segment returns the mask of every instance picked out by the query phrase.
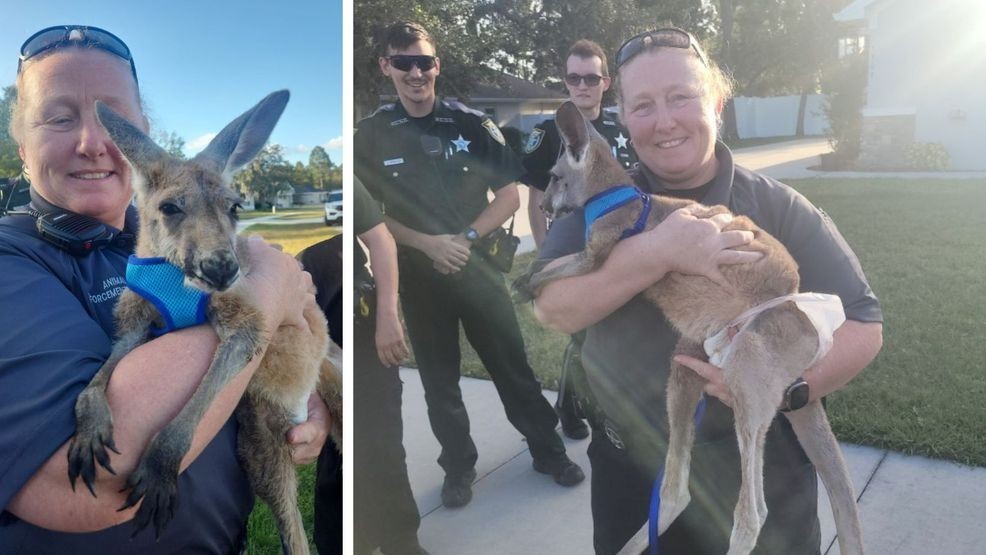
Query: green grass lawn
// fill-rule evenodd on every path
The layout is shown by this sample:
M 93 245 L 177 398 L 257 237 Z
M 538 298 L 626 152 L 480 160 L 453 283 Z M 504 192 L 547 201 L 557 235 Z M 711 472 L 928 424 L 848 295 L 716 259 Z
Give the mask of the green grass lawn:
M 986 467 L 986 260 L 983 256 L 986 233 L 986 181 L 862 179 L 857 180 L 806 180 L 789 183 L 830 215 L 854 249 L 883 308 L 885 322 L 883 350 L 876 360 L 847 388 L 829 397 L 828 410 L 834 429 L 841 440 Z M 516 307 L 532 365 L 546 387 L 555 388 L 566 336 L 541 329 L 527 305 Z M 469 376 L 486 377 L 474 352 L 463 340 L 464 370 Z M 518 259 L 515 269 L 524 269 L 529 257 Z
M 284 251 L 294 255 L 310 245 L 333 236 L 341 232 L 341 228 L 325 226 L 322 222 L 317 223 L 286 225 L 266 224 L 260 223 L 249 226 L 241 233 L 244 235 L 259 234 L 267 241 L 281 245 Z
M 282 217 L 282 219 L 297 219 L 319 217 L 324 217 L 324 210 L 321 204 L 317 206 L 304 206 L 292 208 L 281 208 L 277 209 L 276 213 L 269 210 L 240 211 L 238 215 L 241 221 L 276 215 Z

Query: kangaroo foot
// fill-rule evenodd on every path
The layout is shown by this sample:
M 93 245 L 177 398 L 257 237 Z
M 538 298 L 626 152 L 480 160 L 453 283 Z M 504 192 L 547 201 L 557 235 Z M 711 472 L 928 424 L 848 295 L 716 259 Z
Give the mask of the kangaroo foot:
M 68 473 L 73 492 L 75 488 L 76 480 L 80 476 L 91 494 L 95 497 L 94 483 L 98 464 L 112 474 L 116 474 L 110 463 L 107 449 L 119 454 L 113 441 L 113 426 L 111 413 L 104 392 L 98 388 L 85 388 L 79 397 L 75 406 L 76 420 L 76 435 L 72 438 L 68 451 Z

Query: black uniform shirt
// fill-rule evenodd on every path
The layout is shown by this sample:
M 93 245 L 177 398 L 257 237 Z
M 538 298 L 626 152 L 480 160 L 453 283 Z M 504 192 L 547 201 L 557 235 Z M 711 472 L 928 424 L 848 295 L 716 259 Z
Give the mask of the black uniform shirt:
M 498 127 L 484 114 L 455 101 L 436 100 L 434 111 L 424 118 L 411 118 L 400 103 L 386 105 L 358 123 L 354 139 L 355 173 L 373 197 L 383 204 L 386 215 L 417 232 L 434 235 L 460 233 L 473 222 L 488 205 L 487 192 L 517 181 L 523 172 L 522 166 L 506 143 Z
M 359 178 L 353 178 L 353 209 L 354 235 L 358 236 L 372 229 L 384 221 L 378 205 L 369 193 Z M 370 274 L 366 267 L 368 260 L 362 248 L 358 243 L 354 242 L 354 279 L 356 283 L 364 282 L 370 279 Z
M 554 165 L 561 151 L 561 140 L 554 119 L 549 119 L 538 124 L 529 136 L 525 146 L 523 164 L 527 173 L 520 180 L 528 185 L 541 190 L 545 190 L 550 180 L 549 172 Z M 609 143 L 614 156 L 627 170 L 637 163 L 637 157 L 629 138 L 629 134 L 625 128 L 619 124 L 615 117 L 603 110 L 600 116 L 591 122 L 594 127 Z

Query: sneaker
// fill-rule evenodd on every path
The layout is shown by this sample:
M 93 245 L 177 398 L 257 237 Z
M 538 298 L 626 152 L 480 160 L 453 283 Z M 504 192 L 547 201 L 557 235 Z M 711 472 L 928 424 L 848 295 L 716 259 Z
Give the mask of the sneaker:
M 534 459 L 533 464 L 534 471 L 544 474 L 550 474 L 556 483 L 566 487 L 570 487 L 579 484 L 584 480 L 585 476 L 582 470 L 578 465 L 563 454 L 560 458 L 551 460 Z
M 450 508 L 462 507 L 470 502 L 472 498 L 472 490 L 471 486 L 476 477 L 476 473 L 475 469 L 471 469 L 463 474 L 455 475 L 446 475 L 443 484 L 441 492 L 441 497 L 443 506 Z
M 589 436 L 589 428 L 583 419 L 578 417 L 570 410 L 555 408 L 556 412 L 561 423 L 562 431 L 566 437 L 577 440 L 583 439 Z

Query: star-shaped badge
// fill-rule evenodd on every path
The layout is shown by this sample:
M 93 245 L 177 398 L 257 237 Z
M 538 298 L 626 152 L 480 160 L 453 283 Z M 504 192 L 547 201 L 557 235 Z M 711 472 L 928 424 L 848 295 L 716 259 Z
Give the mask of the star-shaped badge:
M 465 140 L 460 133 L 457 140 L 452 140 L 451 142 L 456 148 L 456 152 L 462 151 L 469 152 L 469 148 L 468 147 L 471 141 Z
M 629 138 L 623 136 L 622 130 L 616 138 L 615 136 L 615 141 L 617 142 L 618 148 L 622 148 L 626 149 Z

